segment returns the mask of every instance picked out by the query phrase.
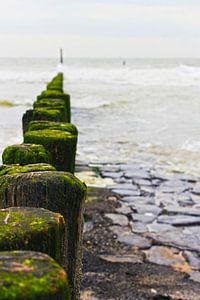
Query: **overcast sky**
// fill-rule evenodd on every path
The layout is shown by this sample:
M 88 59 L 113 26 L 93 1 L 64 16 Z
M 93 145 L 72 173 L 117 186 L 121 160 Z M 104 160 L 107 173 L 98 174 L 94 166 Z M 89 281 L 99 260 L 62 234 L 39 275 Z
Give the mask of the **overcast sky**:
M 0 56 L 31 56 L 54 57 L 57 55 L 59 47 L 63 47 L 65 56 L 76 57 L 200 57 L 200 0 L 85 0 L 2 0 L 0 7 Z

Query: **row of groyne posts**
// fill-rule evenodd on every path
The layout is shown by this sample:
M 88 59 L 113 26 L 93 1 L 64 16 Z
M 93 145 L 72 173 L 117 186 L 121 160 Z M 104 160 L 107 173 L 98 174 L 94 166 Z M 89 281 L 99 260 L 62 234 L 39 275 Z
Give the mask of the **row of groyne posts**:
M 63 91 L 63 73 L 58 73 L 47 85 L 46 90 L 41 93 L 33 104 L 33 108 L 25 112 L 22 119 L 24 140 L 22 144 L 8 146 L 3 152 L 2 158 L 3 164 L 0 168 L 0 290 L 0 300 L 9 300 L 36 300 L 57 299 L 61 300 L 74 299 L 79 299 L 79 294 L 81 270 L 81 251 L 83 220 L 83 206 L 86 195 L 86 185 L 74 176 L 76 148 L 78 133 L 77 128 L 71 123 L 70 96 Z

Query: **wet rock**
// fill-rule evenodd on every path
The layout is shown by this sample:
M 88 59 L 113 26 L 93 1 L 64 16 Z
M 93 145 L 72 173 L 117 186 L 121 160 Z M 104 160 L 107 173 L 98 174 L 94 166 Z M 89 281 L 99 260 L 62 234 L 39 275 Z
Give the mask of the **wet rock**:
M 191 272 L 192 270 L 180 251 L 177 251 L 177 249 L 160 246 L 153 246 L 150 250 L 144 251 L 146 256 L 146 260 L 151 263 L 155 263 L 156 264 L 170 266 L 177 270 L 178 271 L 187 272 Z
M 124 255 L 100 255 L 100 258 L 107 261 L 115 263 L 141 263 L 144 261 L 137 255 L 126 254 Z
M 102 177 L 104 177 L 113 178 L 111 179 L 119 178 L 123 176 L 123 172 L 116 172 L 102 171 L 101 174 Z
M 130 190 L 132 191 L 133 189 L 134 191 L 139 189 L 138 188 L 137 186 L 132 184 L 133 183 L 118 183 L 112 186 L 110 186 L 108 187 L 112 189 L 123 190 Z
M 174 193 L 178 194 L 182 193 L 191 189 L 191 185 L 189 183 L 180 181 L 172 180 L 171 181 L 167 181 L 161 184 L 158 189 L 162 191 L 164 193 Z
M 135 222 L 140 222 L 145 224 L 152 223 L 156 218 L 156 216 L 150 213 L 148 214 L 141 214 L 133 213 L 135 214 L 131 214 L 132 220 Z
M 137 213 L 142 214 L 150 213 L 156 216 L 160 215 L 162 213 L 162 209 L 154 205 L 142 204 L 134 203 L 134 205 L 132 205 L 132 209 L 134 209 Z
M 149 177 L 149 179 L 134 178 L 133 177 L 133 182 L 132 180 L 133 184 L 135 184 L 141 186 L 152 186 L 152 184 Z
M 200 283 L 200 272 L 192 272 L 188 275 L 190 275 L 190 279 L 193 281 L 198 282 Z
M 200 195 L 200 186 L 199 185 L 195 187 L 194 187 L 191 192 L 193 193 L 191 194 Z
M 133 170 L 126 171 L 124 174 L 124 177 L 129 179 L 130 178 L 136 178 L 149 179 L 150 177 L 149 171 L 148 173 L 146 170 L 131 169 Z
M 184 253 L 183 254 L 186 259 L 190 265 L 192 269 L 197 270 L 199 270 L 200 268 L 200 257 L 199 253 L 197 253 L 189 251 L 184 251 Z
M 200 235 L 198 234 L 194 234 L 183 232 L 181 228 L 177 229 L 175 228 L 174 230 L 168 231 L 162 232 L 154 233 L 153 232 L 145 234 L 150 237 L 154 240 L 154 243 L 161 245 L 169 246 L 185 250 L 200 251 Z
M 119 226 L 111 226 L 110 229 L 112 232 L 118 236 L 118 240 L 119 242 L 127 244 L 127 245 L 136 247 L 138 249 L 147 249 L 151 247 L 152 242 L 148 239 L 139 235 L 135 234 L 130 231 L 130 229 L 124 230 L 125 229 Z
M 122 198 L 122 201 L 125 202 L 130 203 L 128 204 L 132 205 L 136 203 L 141 204 L 154 204 L 154 199 L 150 197 L 136 196 L 126 196 Z
M 132 232 L 137 233 L 144 233 L 148 231 L 148 229 L 146 225 L 142 223 L 138 222 L 131 222 L 128 224 L 130 224 L 132 231 Z
M 120 189 L 116 189 L 116 188 L 112 190 L 113 192 L 122 196 L 138 196 L 140 195 L 140 191 L 138 190 L 134 190 Z
M 176 214 L 190 216 L 199 216 L 200 218 L 200 208 L 197 209 L 189 207 L 185 207 L 171 206 L 167 206 L 165 209 L 168 214 Z
M 148 224 L 147 227 L 148 231 L 153 232 L 161 232 L 166 231 L 173 230 L 173 226 L 168 224 L 156 223 L 151 223 L 153 224 Z
M 108 213 L 104 215 L 106 216 L 104 217 L 106 217 L 112 220 L 112 222 L 114 225 L 127 226 L 128 224 L 128 219 L 125 215 L 119 214 Z
M 175 226 L 187 226 L 196 225 L 200 225 L 200 217 L 189 216 L 185 215 L 179 215 L 171 216 L 163 215 L 159 217 L 158 216 L 157 222 L 160 223 L 164 223 L 169 224 Z
M 132 213 L 133 212 L 130 206 L 126 205 L 122 205 L 122 206 L 116 209 L 117 214 L 118 213 L 127 215 Z

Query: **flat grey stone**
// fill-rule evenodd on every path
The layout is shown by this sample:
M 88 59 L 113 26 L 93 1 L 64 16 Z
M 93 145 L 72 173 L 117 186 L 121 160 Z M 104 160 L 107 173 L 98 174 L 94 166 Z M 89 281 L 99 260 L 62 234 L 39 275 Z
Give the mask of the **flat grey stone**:
M 175 226 L 187 226 L 196 225 L 200 225 L 200 217 L 189 216 L 185 215 L 177 215 L 173 216 L 163 215 L 161 216 L 159 216 L 157 220 L 158 223 L 164 223 L 169 224 Z
M 100 258 L 106 261 L 116 263 L 142 263 L 143 261 L 140 256 L 128 254 L 126 255 L 100 255 Z
M 153 223 L 151 224 L 147 224 L 147 228 L 149 232 L 162 232 L 166 231 L 173 230 L 173 226 L 168 224 L 157 223 Z
M 150 248 L 152 244 L 150 240 L 146 238 L 139 235 L 135 234 L 130 231 L 130 229 L 124 230 L 119 226 L 111 226 L 110 229 L 113 233 L 117 235 L 118 239 L 119 242 L 132 246 L 136 247 L 138 249 L 146 249 Z
M 176 266 L 176 268 L 183 269 L 188 269 L 188 271 L 191 271 L 191 269 L 180 251 L 177 251 L 177 249 L 160 246 L 152 246 L 151 249 L 144 251 L 146 256 L 146 260 L 151 263 L 154 263 L 159 265 L 172 266 Z
M 149 178 L 149 180 L 147 179 L 137 178 L 133 178 L 133 183 L 137 185 L 142 186 L 142 185 L 145 186 L 152 186 L 152 184 L 150 180 Z
M 143 223 L 137 222 L 131 222 L 129 223 L 132 229 L 132 232 L 137 233 L 144 233 L 148 231 L 148 230 L 147 226 Z
M 138 190 L 132 190 L 122 189 L 118 189 L 114 188 L 116 189 L 112 189 L 113 192 L 122 196 L 138 196 L 140 195 L 140 191 Z
M 111 179 L 119 178 L 123 176 L 123 173 L 121 172 L 114 172 L 102 171 L 101 174 L 102 177 L 104 177 L 113 178 Z
M 133 212 L 130 206 L 126 205 L 122 205 L 122 206 L 116 209 L 116 212 L 122 214 L 127 215 L 132 213 Z
M 194 187 L 191 192 L 191 193 L 196 195 L 200 195 L 200 187 L 198 186 L 199 187 Z
M 140 222 L 145 224 L 152 223 L 156 218 L 156 216 L 151 213 L 147 214 L 141 214 L 133 213 L 135 214 L 131 214 L 132 220 L 135 222 Z
M 126 196 L 122 198 L 122 201 L 125 202 L 129 203 L 131 205 L 136 204 L 134 203 L 141 204 L 148 204 L 146 205 L 151 204 L 149 205 L 153 204 L 151 205 L 155 204 L 153 197 L 149 197 L 137 196 Z
M 106 216 L 104 217 L 106 217 L 112 220 L 112 222 L 114 225 L 127 226 L 129 222 L 128 223 L 128 219 L 125 215 L 119 214 L 108 213 L 104 215 Z
M 193 269 L 195 270 L 199 270 L 200 268 L 200 258 L 199 254 L 194 252 L 188 251 L 184 251 L 184 255 L 186 259 L 192 268 Z
M 190 216 L 199 216 L 200 218 L 200 208 L 196 209 L 193 207 L 186 207 L 172 206 L 169 206 L 165 207 L 165 209 L 168 214 L 176 214 Z
M 154 233 L 150 232 L 145 234 L 150 237 L 155 241 L 153 242 L 162 245 L 169 246 L 177 248 L 184 250 L 200 251 L 200 235 L 198 234 L 187 234 L 183 232 L 181 228 L 177 229 L 172 230 L 168 231 L 158 233 Z
M 154 205 L 143 204 L 135 203 L 132 206 L 132 208 L 136 210 L 135 212 L 139 213 L 137 214 L 142 214 L 151 213 L 156 216 L 157 216 L 162 213 L 162 209 Z
M 160 190 L 164 193 L 171 193 L 169 194 L 174 193 L 179 194 L 189 190 L 190 188 L 191 187 L 186 184 L 182 183 L 183 184 L 175 183 L 174 181 L 174 185 L 172 182 L 167 182 L 166 184 L 166 182 L 162 184 L 157 188 Z
M 124 173 L 124 177 L 127 178 L 136 178 L 149 179 L 150 177 L 150 173 L 144 170 L 138 170 L 136 169 L 134 170 L 135 169 L 127 171 Z
M 133 191 L 138 190 L 138 187 L 137 186 L 132 184 L 133 183 L 118 183 L 116 184 L 108 187 L 111 189 L 124 190 L 132 190 L 130 191 L 135 190 Z
M 200 272 L 192 272 L 188 275 L 190 275 L 190 279 L 193 281 L 198 282 L 200 283 Z

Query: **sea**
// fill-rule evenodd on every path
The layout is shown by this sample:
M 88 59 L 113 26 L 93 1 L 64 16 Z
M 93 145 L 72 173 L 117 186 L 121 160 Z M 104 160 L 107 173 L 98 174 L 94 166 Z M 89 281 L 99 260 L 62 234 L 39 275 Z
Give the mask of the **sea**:
M 9 145 L 23 142 L 22 129 L 22 115 L 26 110 L 31 108 L 36 96 L 44 90 L 46 83 L 59 71 L 63 71 L 65 78 L 65 91 L 71 95 L 72 121 L 78 128 L 79 132 L 77 155 L 77 160 L 87 163 L 96 164 L 119 164 L 140 163 L 144 165 L 157 167 L 176 172 L 183 172 L 200 176 L 200 59 L 131 59 L 117 58 L 113 59 L 65 58 L 64 65 L 59 65 L 57 59 L 37 58 L 0 58 L 0 158 L 4 148 Z

